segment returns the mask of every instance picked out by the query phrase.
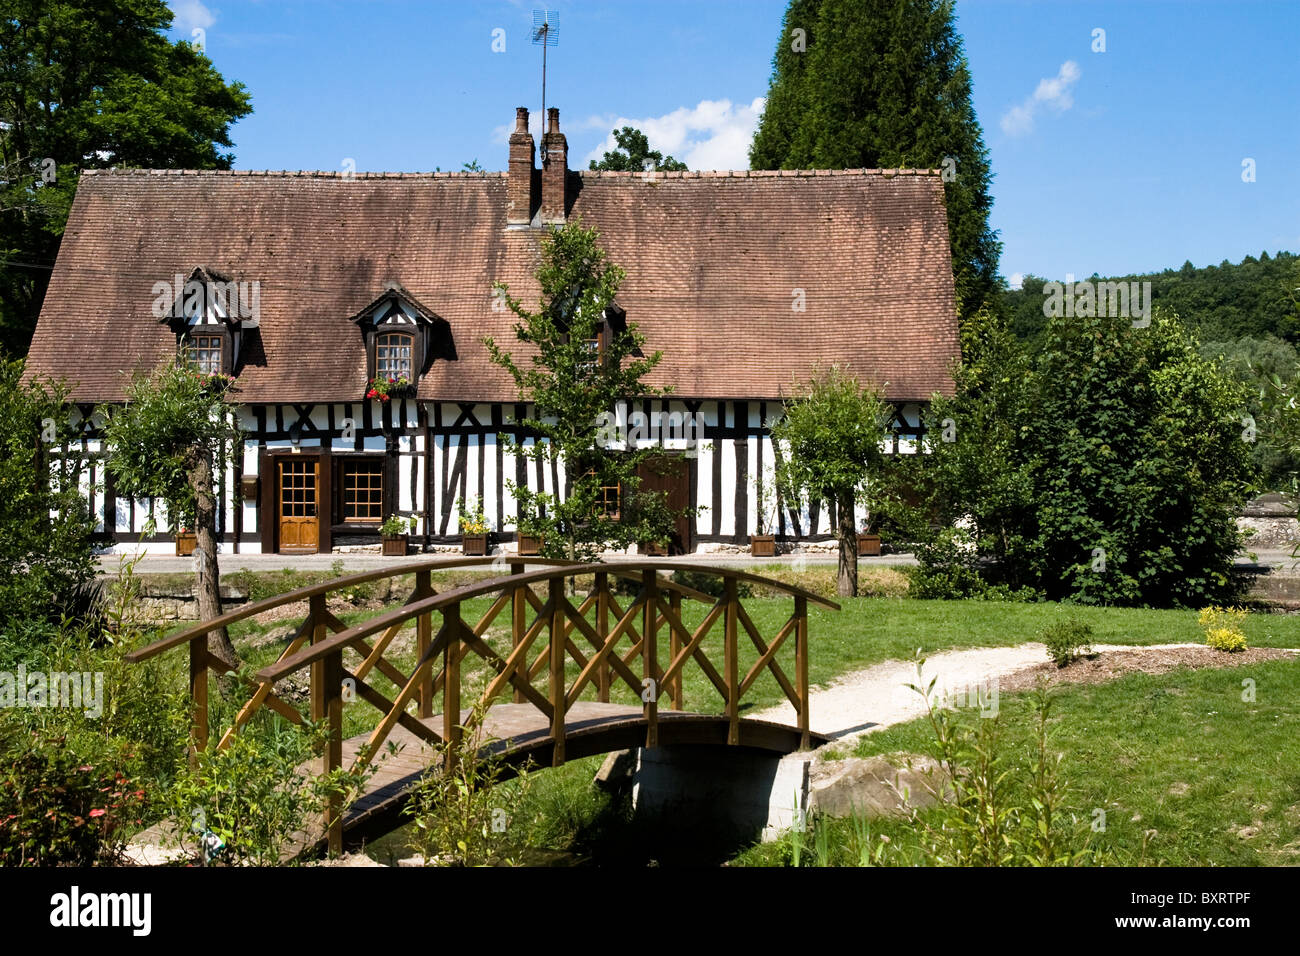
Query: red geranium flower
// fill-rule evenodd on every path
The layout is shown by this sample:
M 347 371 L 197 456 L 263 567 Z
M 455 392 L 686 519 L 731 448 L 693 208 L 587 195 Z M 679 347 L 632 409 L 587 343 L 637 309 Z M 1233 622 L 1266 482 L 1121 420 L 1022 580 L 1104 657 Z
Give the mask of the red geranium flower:
M 96 818 L 105 815 L 106 811 L 103 809 L 93 809 L 89 811 L 88 817 L 92 818 Z

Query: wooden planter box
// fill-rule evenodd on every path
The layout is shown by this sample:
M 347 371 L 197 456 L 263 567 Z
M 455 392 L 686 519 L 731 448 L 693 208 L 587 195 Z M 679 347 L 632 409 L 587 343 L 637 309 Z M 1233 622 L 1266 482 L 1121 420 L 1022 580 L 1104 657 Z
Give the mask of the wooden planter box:
M 651 556 L 668 556 L 668 551 L 666 546 L 653 542 L 638 542 L 638 553 L 642 555 Z
M 751 556 L 762 558 L 772 558 L 776 557 L 775 534 L 768 534 L 766 535 L 750 535 L 750 542 Z
M 196 533 L 190 532 L 177 532 L 175 536 L 176 550 L 176 556 L 190 556 L 194 554 L 197 546 L 197 538 Z
M 859 556 L 879 556 L 881 553 L 881 539 L 879 535 L 858 533 L 857 538 L 857 547 Z
M 408 547 L 408 537 L 405 535 L 382 535 L 382 554 L 385 556 L 406 556 Z
M 544 536 L 538 536 L 526 535 L 522 533 L 518 535 L 518 554 L 522 556 L 534 556 L 540 554 L 544 543 Z
M 464 534 L 462 536 L 463 554 L 471 556 L 486 556 L 488 534 Z

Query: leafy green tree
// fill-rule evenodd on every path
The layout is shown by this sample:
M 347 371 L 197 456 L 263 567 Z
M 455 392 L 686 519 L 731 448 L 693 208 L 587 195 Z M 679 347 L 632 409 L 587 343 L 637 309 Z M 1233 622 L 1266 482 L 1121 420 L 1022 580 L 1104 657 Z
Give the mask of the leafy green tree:
M 620 403 L 667 392 L 644 384 L 642 378 L 661 361 L 662 353 L 642 354 L 645 339 L 634 324 L 609 328 L 602 352 L 596 347 L 598 333 L 626 273 L 608 260 L 595 229 L 586 229 L 576 220 L 547 234 L 542 241 L 542 261 L 536 273 L 542 291 L 538 310 L 529 310 L 501 284 L 496 288 L 519 319 L 514 331 L 524 350 L 518 360 L 489 337 L 484 340 L 492 361 L 513 377 L 521 401 L 532 405 L 532 416 L 516 421 L 538 439 L 528 446 L 502 434 L 501 443 L 529 460 L 563 465 L 566 478 L 565 494 L 536 491 L 507 482 L 530 526 L 545 535 L 546 556 L 592 560 L 606 546 L 667 539 L 674 516 L 660 500 L 664 495 L 641 490 L 637 466 L 654 453 L 647 448 L 618 451 L 611 448 L 611 413 Z M 619 509 L 606 508 L 606 489 L 621 488 Z
M 1176 313 L 1187 327 L 1198 332 L 1202 341 L 1223 342 L 1244 338 L 1264 339 L 1270 336 L 1300 345 L 1300 262 L 1300 256 L 1281 251 L 1275 256 L 1245 257 L 1239 264 L 1225 263 L 1198 268 L 1188 262 L 1178 269 L 1167 269 L 1160 272 L 1107 277 L 1091 276 L 1089 282 L 1150 282 L 1151 302 L 1169 312 Z M 1006 290 L 1001 299 L 1013 317 L 1013 330 L 1024 339 L 1040 336 L 1048 323 L 1043 311 L 1045 281 L 1042 277 L 1025 276 L 1020 290 Z
M 956 398 L 935 397 L 927 413 L 928 454 L 899 457 L 894 484 L 921 492 L 922 507 L 902 512 L 911 538 L 928 542 L 917 554 L 927 574 L 938 574 L 938 562 L 946 565 L 940 578 L 957 593 L 937 596 L 975 596 L 986 589 L 972 565 L 977 555 L 993 559 L 992 567 L 1012 589 L 1030 585 L 1015 557 L 1024 553 L 1037 529 L 1034 464 L 1025 457 L 1025 418 L 1032 404 L 1028 392 L 1032 355 L 997 314 L 983 309 L 961 327 L 963 362 L 955 369 Z M 974 518 L 973 538 L 978 547 L 976 554 L 964 554 L 946 531 L 969 516 Z M 936 518 L 945 531 L 936 538 L 929 523 Z
M 1156 309 L 1147 328 L 1135 328 L 1129 318 L 1054 318 L 1034 350 L 1016 342 L 996 320 L 989 320 L 980 342 L 970 343 L 956 399 L 934 401 L 928 418 L 932 453 L 915 464 L 927 472 L 928 506 L 941 525 L 968 524 L 976 556 L 992 566 L 985 570 L 1013 586 L 1028 586 L 1052 598 L 1113 605 L 1200 605 L 1231 599 L 1236 589 L 1232 565 L 1242 540 L 1234 518 L 1256 482 L 1244 412 L 1247 389 L 1197 352 L 1196 341 L 1176 317 Z
M 787 502 L 811 498 L 828 502 L 833 508 L 833 519 L 839 551 L 838 592 L 841 596 L 856 596 L 858 578 L 855 506 L 881 468 L 885 457 L 881 446 L 894 412 L 874 387 L 865 387 L 838 365 L 826 371 L 815 371 L 801 396 L 786 403 L 781 417 L 771 425 L 772 439 L 781 452 L 777 466 L 777 481 Z
M 211 620 L 222 614 L 216 532 L 218 502 L 214 490 L 214 472 L 224 470 L 240 447 L 243 438 L 225 398 L 233 385 L 227 376 L 199 374 L 180 360 L 159 370 L 153 377 L 138 376 L 133 380 L 125 406 L 105 405 L 99 409 L 105 420 L 104 440 L 109 452 L 107 464 L 120 491 L 133 497 L 147 497 L 165 501 L 172 526 L 192 526 L 196 534 L 195 573 L 200 619 Z M 209 635 L 209 651 L 233 666 L 239 661 L 224 627 Z
M 617 145 L 614 151 L 606 151 L 601 161 L 591 160 L 589 166 L 590 170 L 634 171 L 684 171 L 688 168 L 686 164 L 675 159 L 671 156 L 664 157 L 660 151 L 650 149 L 647 135 L 635 128 L 626 126 L 613 132 Z
M 1279 391 L 1272 383 L 1293 380 L 1300 366 L 1300 355 L 1294 346 L 1272 335 L 1260 337 L 1247 337 L 1219 342 L 1206 342 L 1199 347 L 1200 354 L 1219 363 L 1225 372 L 1247 389 L 1246 427 L 1254 423 L 1256 436 L 1252 446 L 1252 458 L 1259 469 L 1262 486 L 1269 490 L 1289 490 L 1300 471 L 1300 457 L 1278 433 L 1276 427 L 1282 418 L 1289 415 L 1290 389 Z
M 13 653 L 23 653 L 22 646 L 46 635 L 65 613 L 75 611 L 73 603 L 93 578 L 92 536 L 95 523 L 78 485 L 86 463 L 75 453 L 79 445 L 69 421 L 65 390 L 52 382 L 24 382 L 22 361 L 0 361 L 0 638 L 13 645 Z M 72 457 L 60 458 L 55 450 L 67 441 Z
M 241 83 L 226 83 L 205 55 L 188 41 L 171 42 L 163 33 L 173 21 L 165 0 L 97 0 L 94 4 L 69 0 L 0 0 L 0 260 L 0 346 L 12 353 L 25 354 L 37 318 L 81 169 L 117 167 L 178 168 L 231 168 L 229 125 L 250 112 L 249 97 Z
M 774 70 L 764 111 L 749 156 L 753 169 L 934 168 L 944 170 L 946 202 L 959 313 L 963 321 L 998 294 L 997 269 L 1001 246 L 989 224 L 991 171 L 981 129 L 972 104 L 970 73 L 955 26 L 952 0 L 791 0 L 774 55 Z

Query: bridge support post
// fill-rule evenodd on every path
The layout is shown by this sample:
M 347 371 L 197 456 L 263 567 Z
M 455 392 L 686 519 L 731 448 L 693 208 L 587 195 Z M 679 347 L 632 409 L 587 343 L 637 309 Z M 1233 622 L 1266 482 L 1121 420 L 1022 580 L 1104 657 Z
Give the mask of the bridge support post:
M 657 666 L 657 651 L 658 595 L 657 572 L 651 568 L 642 572 L 643 626 L 642 637 L 643 683 L 643 713 L 647 723 L 645 747 L 652 748 L 658 747 L 658 698 L 662 690 L 659 686 L 660 673 Z
M 728 745 L 739 745 L 739 686 L 738 663 L 738 632 L 737 628 L 738 612 L 738 592 L 736 578 L 728 577 L 725 582 L 725 621 L 724 678 L 727 689 Z
M 443 738 L 447 746 L 444 769 L 449 773 L 454 768 L 462 741 L 460 686 L 460 651 L 462 622 L 459 601 L 448 606 L 444 611 L 444 625 L 448 631 L 448 638 L 443 650 Z
M 421 719 L 433 717 L 433 695 L 432 668 L 427 668 L 420 682 L 418 712 Z M 416 628 L 417 634 L 417 660 L 423 660 L 431 642 L 432 632 L 432 619 L 431 612 L 426 612 L 418 616 Z M 416 572 L 416 591 L 417 599 L 432 596 L 431 575 L 427 569 Z
M 609 591 L 608 574 L 599 571 L 595 576 L 595 585 L 597 600 L 596 629 L 602 644 L 608 641 L 609 633 L 610 596 Z M 610 684 L 610 669 L 607 656 L 599 666 L 597 673 L 598 700 L 605 703 L 609 702 Z
M 323 752 L 322 771 L 326 776 L 342 767 L 342 684 L 343 678 L 342 651 L 340 649 L 311 664 L 311 711 L 313 721 L 325 721 L 328 735 Z M 341 855 L 343 846 L 343 825 L 341 795 L 331 792 L 326 806 L 324 824 L 327 830 L 328 850 L 331 856 Z M 327 630 L 324 620 L 325 610 L 325 594 L 310 597 L 312 645 L 326 640 Z
M 189 641 L 189 673 L 192 708 L 191 747 L 189 757 L 191 768 L 197 764 L 198 753 L 206 750 L 208 742 L 208 652 L 206 646 L 206 636 Z
M 566 627 L 564 606 L 567 601 L 563 591 L 564 578 L 553 578 L 549 583 L 549 598 L 552 609 L 549 640 L 549 699 L 552 707 L 551 734 L 553 745 L 553 766 L 561 766 L 565 761 L 565 721 L 566 699 L 564 678 Z
M 795 599 L 796 687 L 799 701 L 798 716 L 798 726 L 801 734 L 800 750 L 810 749 L 810 707 L 808 667 L 809 659 L 808 621 L 807 614 L 807 598 L 796 595 Z
M 679 670 L 669 689 L 672 709 L 677 712 L 683 710 L 683 689 L 682 670 Z M 676 660 L 682 648 L 681 637 L 676 627 L 670 626 L 670 650 L 669 659 L 670 663 Z M 682 597 L 680 591 L 672 591 L 669 596 L 670 608 L 677 620 L 682 621 Z
M 523 642 L 527 629 L 526 615 L 527 611 L 527 603 L 524 588 L 520 586 L 514 586 L 512 593 L 512 634 L 513 648 L 517 649 Z M 513 702 L 517 704 L 523 704 L 525 699 L 522 691 L 515 687 L 513 695 Z M 523 573 L 525 566 L 521 563 L 511 563 L 511 575 L 518 575 Z M 526 676 L 528 668 L 526 661 L 524 667 L 518 672 Z

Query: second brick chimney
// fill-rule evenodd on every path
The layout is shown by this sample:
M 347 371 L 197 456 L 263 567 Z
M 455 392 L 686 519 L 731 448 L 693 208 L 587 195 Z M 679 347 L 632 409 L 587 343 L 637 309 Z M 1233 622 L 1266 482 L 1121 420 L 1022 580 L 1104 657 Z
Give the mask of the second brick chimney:
M 542 174 L 541 219 L 544 224 L 563 224 L 566 219 L 567 151 L 567 139 L 559 130 L 559 110 L 553 107 L 548 109 L 547 127 L 542 140 L 543 169 Z
M 516 127 L 509 139 L 509 152 L 507 182 L 507 225 L 527 225 L 531 220 L 534 206 L 533 199 L 535 193 L 534 140 L 528 129 L 529 113 L 527 108 L 517 107 Z

